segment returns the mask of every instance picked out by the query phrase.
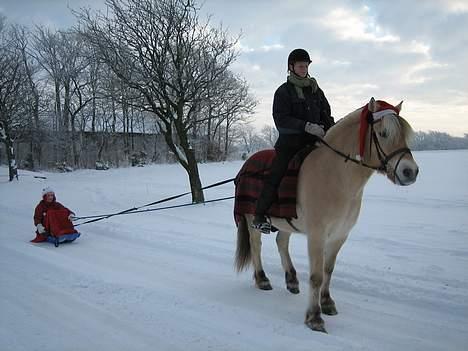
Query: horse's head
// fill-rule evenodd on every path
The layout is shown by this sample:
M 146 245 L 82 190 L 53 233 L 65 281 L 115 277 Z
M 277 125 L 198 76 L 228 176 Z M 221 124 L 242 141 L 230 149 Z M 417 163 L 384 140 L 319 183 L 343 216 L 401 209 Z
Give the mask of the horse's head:
M 402 101 L 397 106 L 393 106 L 383 101 L 377 101 L 371 98 L 370 102 L 363 109 L 361 117 L 361 129 L 360 133 L 361 143 L 360 154 L 367 159 L 369 164 L 381 164 L 377 167 L 379 172 L 385 173 L 390 180 L 398 185 L 409 185 L 415 182 L 418 174 L 418 166 L 415 161 L 408 146 L 413 134 L 412 128 L 406 120 L 398 114 L 401 112 Z

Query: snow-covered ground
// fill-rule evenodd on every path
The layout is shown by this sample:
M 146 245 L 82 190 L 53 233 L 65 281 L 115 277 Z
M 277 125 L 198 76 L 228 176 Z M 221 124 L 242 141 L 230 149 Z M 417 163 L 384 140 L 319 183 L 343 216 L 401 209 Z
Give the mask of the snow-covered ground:
M 255 289 L 250 271 L 236 275 L 233 266 L 236 232 L 232 212 L 232 200 L 163 211 L 121 216 L 79 227 L 82 237 L 75 242 L 55 248 L 52 244 L 32 244 L 28 242 L 33 236 L 32 214 L 44 186 L 51 185 L 56 191 L 58 200 L 81 216 L 112 212 L 137 206 L 189 190 L 185 172 L 177 165 L 161 165 L 104 171 L 82 170 L 66 174 L 44 173 L 46 180 L 36 178 L 24 170 L 20 181 L 7 182 L 5 166 L 0 169 L 0 350 L 110 350 L 323 350 L 467 350 L 468 341 L 468 151 L 415 152 L 420 168 L 419 180 L 410 187 L 395 187 L 383 176 L 375 175 L 367 186 L 360 218 L 339 256 L 331 288 L 340 314 L 324 317 L 329 335 L 311 331 L 303 323 L 308 291 L 308 264 L 304 237 L 297 235 L 292 237 L 291 250 L 301 284 L 301 294 L 293 295 L 287 292 L 273 236 L 264 236 L 264 265 L 274 289 L 268 292 Z M 200 164 L 201 175 L 204 185 L 235 176 L 242 162 Z M 206 191 L 206 199 L 233 195 L 233 184 Z M 191 200 L 187 197 L 174 202 L 181 203 Z

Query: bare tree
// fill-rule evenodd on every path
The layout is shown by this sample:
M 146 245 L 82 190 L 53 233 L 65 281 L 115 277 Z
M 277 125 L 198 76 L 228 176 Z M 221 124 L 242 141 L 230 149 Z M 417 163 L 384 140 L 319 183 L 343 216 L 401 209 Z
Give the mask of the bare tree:
M 239 126 L 235 129 L 236 135 L 239 140 L 244 152 L 247 154 L 251 154 L 257 151 L 265 149 L 270 149 L 274 146 L 278 133 L 274 127 L 268 126 L 263 127 L 260 132 L 249 123 Z
M 228 148 L 231 142 L 230 137 L 232 126 L 240 122 L 244 123 L 248 121 L 248 116 L 254 112 L 254 110 L 258 103 L 248 92 L 248 83 L 244 80 L 236 80 L 237 84 L 233 84 L 233 88 L 230 90 L 228 99 L 226 101 L 225 111 L 226 121 L 224 143 L 225 141 L 224 150 L 224 159 L 226 159 L 228 152 Z
M 100 57 L 125 84 L 139 92 L 144 98 L 144 103 L 141 108 L 150 111 L 157 117 L 157 121 L 167 143 L 179 162 L 188 173 L 193 202 L 203 202 L 204 198 L 195 153 L 190 140 L 190 133 L 197 122 L 197 115 L 212 83 L 220 76 L 226 72 L 236 56 L 235 48 L 236 40 L 230 40 L 225 31 L 210 26 L 209 21 L 202 23 L 198 16 L 199 9 L 193 0 L 106 0 L 111 15 L 99 13 L 93 16 L 87 9 L 77 14 L 83 28 L 82 33 L 86 40 L 94 45 Z
M 58 33 L 53 32 L 48 29 L 41 27 L 37 27 L 35 33 L 33 33 L 33 47 L 34 51 L 33 55 L 42 68 L 44 69 L 52 80 L 54 95 L 55 95 L 54 106 L 54 116 L 53 127 L 55 131 L 61 131 L 63 126 L 62 117 L 62 101 L 61 92 L 62 68 L 61 59 L 59 55 L 60 46 L 60 42 Z
M 274 147 L 274 146 L 279 135 L 278 131 L 275 126 L 268 125 L 264 125 L 266 126 L 263 126 L 260 132 L 261 136 L 265 142 L 266 147 Z
M 33 169 L 41 164 L 42 151 L 41 146 L 41 139 L 39 115 L 40 115 L 40 89 L 38 85 L 38 80 L 39 66 L 31 53 L 31 49 L 29 41 L 30 34 L 24 27 L 18 26 L 14 26 L 12 31 L 17 46 L 20 51 L 23 64 L 26 76 L 27 84 L 27 90 L 24 97 L 24 101 L 28 118 L 28 127 L 30 148 L 29 167 Z
M 87 76 L 84 73 L 89 64 L 86 50 L 87 48 L 82 41 L 82 37 L 73 31 L 59 31 L 53 32 L 48 29 L 38 27 L 34 36 L 34 43 L 36 58 L 42 67 L 48 74 L 52 80 L 55 94 L 55 126 L 56 130 L 59 134 L 57 149 L 57 159 L 62 162 L 72 159 L 76 166 L 78 162 L 78 157 L 76 143 L 75 122 L 76 116 L 84 106 L 90 102 L 93 98 L 84 95 L 90 83 Z
M 14 32 L 11 27 L 6 25 L 6 19 L 0 15 L 0 115 L 0 140 L 5 144 L 9 169 L 9 180 L 11 181 L 18 177 L 16 159 L 13 144 L 13 137 L 21 134 L 27 126 L 27 117 L 25 120 L 25 106 L 23 102 L 23 97 L 27 83 L 27 77 L 22 58 L 21 51 L 15 38 Z
M 200 122 L 204 122 L 206 126 L 206 159 L 210 161 L 221 160 L 225 160 L 228 154 L 228 149 L 232 142 L 231 137 L 232 127 L 236 124 L 248 122 L 249 117 L 253 112 L 258 103 L 254 97 L 249 92 L 249 87 L 246 81 L 227 71 L 215 80 L 209 90 L 209 95 L 205 100 Z M 218 145 L 216 145 L 216 136 L 218 141 Z

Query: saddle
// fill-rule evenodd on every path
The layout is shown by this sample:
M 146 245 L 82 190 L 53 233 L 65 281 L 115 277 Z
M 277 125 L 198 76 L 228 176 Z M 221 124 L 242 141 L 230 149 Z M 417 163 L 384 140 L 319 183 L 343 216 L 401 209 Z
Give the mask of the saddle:
M 254 154 L 246 161 L 234 180 L 235 186 L 234 217 L 237 226 L 244 214 L 255 214 L 256 202 L 262 190 L 264 181 L 268 177 L 271 165 L 276 153 L 274 149 L 270 149 L 260 151 Z M 288 165 L 288 169 L 279 186 L 276 198 L 267 213 L 268 216 L 288 219 L 297 218 L 296 208 L 297 186 L 297 180 L 300 168 L 304 159 L 315 147 L 313 146 L 308 146 L 295 155 Z

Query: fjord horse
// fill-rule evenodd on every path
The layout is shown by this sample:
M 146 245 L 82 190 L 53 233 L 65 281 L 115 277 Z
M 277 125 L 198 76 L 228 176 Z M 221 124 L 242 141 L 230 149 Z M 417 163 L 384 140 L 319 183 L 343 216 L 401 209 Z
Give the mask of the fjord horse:
M 309 260 L 309 302 L 304 323 L 313 330 L 326 332 L 321 314 L 334 315 L 338 313 L 330 293 L 330 282 L 336 259 L 338 253 L 359 216 L 364 188 L 371 176 L 376 172 L 386 175 L 389 180 L 395 184 L 405 186 L 415 182 L 418 172 L 418 167 L 408 147 L 409 141 L 413 133 L 409 123 L 399 115 L 402 103 L 396 106 L 372 98 L 367 105 L 347 115 L 329 130 L 320 146 L 306 157 L 299 171 L 297 187 L 297 217 L 290 220 L 282 218 L 271 218 L 271 224 L 278 229 L 276 241 L 285 275 L 287 289 L 293 293 L 299 293 L 299 284 L 288 249 L 290 236 L 294 232 L 306 234 Z M 244 214 L 238 225 L 236 257 L 235 261 L 238 272 L 244 269 L 253 262 L 255 283 L 258 288 L 269 291 L 272 287 L 262 267 L 261 254 L 261 233 L 252 226 L 253 214 Z

